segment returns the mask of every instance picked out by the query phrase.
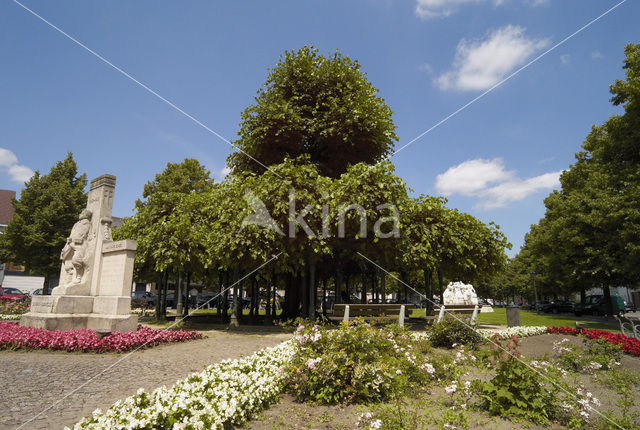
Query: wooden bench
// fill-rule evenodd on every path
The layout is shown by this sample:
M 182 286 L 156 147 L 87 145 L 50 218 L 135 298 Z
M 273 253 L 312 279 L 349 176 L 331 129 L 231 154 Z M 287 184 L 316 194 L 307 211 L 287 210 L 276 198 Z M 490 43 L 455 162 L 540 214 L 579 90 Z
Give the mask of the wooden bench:
M 480 310 L 481 306 L 477 305 L 435 305 L 431 314 L 424 317 L 428 322 L 440 322 L 443 320 L 446 313 L 449 313 L 465 315 L 471 315 L 471 325 L 476 325 L 477 317 Z
M 387 320 L 397 320 L 399 325 L 404 325 L 407 309 L 411 309 L 415 306 L 412 304 L 335 304 L 333 308 L 333 314 L 329 319 L 333 321 L 342 321 L 347 322 L 351 319 L 357 318 Z

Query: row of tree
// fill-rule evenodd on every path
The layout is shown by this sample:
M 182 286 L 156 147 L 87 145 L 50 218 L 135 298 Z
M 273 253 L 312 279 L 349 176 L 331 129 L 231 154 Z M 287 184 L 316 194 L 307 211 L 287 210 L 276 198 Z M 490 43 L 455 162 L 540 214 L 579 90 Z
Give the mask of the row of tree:
M 260 175 L 249 173 L 235 175 L 221 183 L 214 183 L 205 168 L 193 159 L 170 165 L 144 188 L 143 199 L 136 202 L 136 213 L 115 232 L 115 237 L 138 240 L 136 259 L 137 279 L 162 282 L 163 277 L 199 279 L 222 290 L 270 260 L 267 266 L 244 283 L 246 288 L 261 279 L 272 288 L 282 281 L 285 290 L 286 316 L 314 316 L 316 288 L 324 283 L 335 290 L 336 301 L 352 296 L 345 285 L 346 280 L 357 278 L 362 299 L 382 275 L 368 259 L 430 296 L 432 280 L 451 280 L 475 281 L 491 275 L 504 266 L 506 239 L 495 225 L 486 225 L 470 215 L 446 208 L 444 199 L 426 196 L 411 199 L 402 180 L 394 174 L 392 165 L 385 162 L 372 166 L 361 163 L 352 166 L 337 179 L 320 175 L 315 165 L 307 160 L 286 160 Z M 255 223 L 257 214 L 267 216 Z
M 640 278 L 640 44 L 625 46 L 625 62 L 626 80 L 617 80 L 610 88 L 613 105 L 623 107 L 624 114 L 612 116 L 600 126 L 594 126 L 582 145 L 582 150 L 576 154 L 576 162 L 560 176 L 561 189 L 553 192 L 545 199 L 546 213 L 539 223 L 531 227 L 521 251 L 509 265 L 508 271 L 512 276 L 514 289 L 532 295 L 530 271 L 535 270 L 541 294 L 551 296 L 567 296 L 579 292 L 584 300 L 585 291 L 594 287 L 602 288 L 605 296 L 609 296 L 611 286 L 637 286 Z

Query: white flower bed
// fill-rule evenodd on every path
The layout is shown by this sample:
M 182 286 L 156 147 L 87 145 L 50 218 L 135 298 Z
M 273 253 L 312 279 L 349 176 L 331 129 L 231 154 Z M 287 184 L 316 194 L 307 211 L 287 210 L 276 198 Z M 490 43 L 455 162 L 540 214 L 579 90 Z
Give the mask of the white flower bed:
M 478 329 L 477 332 L 487 339 L 497 333 L 503 337 L 507 338 L 515 335 L 521 338 L 531 336 L 545 334 L 547 331 L 547 327 L 541 326 L 523 326 L 519 327 L 512 327 L 504 329 Z M 411 334 L 417 339 L 424 338 L 428 340 L 430 334 L 427 330 L 426 332 L 415 332 Z
M 11 321 L 20 320 L 20 319 L 22 315 L 20 314 L 0 314 L 0 321 Z
M 221 429 L 233 423 L 242 424 L 253 414 L 268 404 L 276 400 L 282 388 L 283 373 L 282 368 L 292 357 L 296 350 L 294 343 L 290 340 L 271 348 L 266 348 L 246 358 L 234 360 L 226 360 L 208 367 L 203 372 L 193 374 L 183 380 L 179 381 L 171 388 L 161 387 L 149 394 L 141 388 L 137 394 L 114 404 L 105 413 L 97 409 L 90 418 L 86 418 L 75 425 L 73 429 L 99 429 L 116 428 L 139 429 L 165 428 L 178 429 Z
M 483 337 L 488 338 L 492 336 L 496 333 L 506 338 L 510 337 L 514 335 L 519 337 L 519 338 L 544 334 L 547 332 L 547 327 L 543 326 L 522 326 L 518 327 L 511 327 L 504 329 L 494 330 L 496 329 L 478 329 L 478 331 Z

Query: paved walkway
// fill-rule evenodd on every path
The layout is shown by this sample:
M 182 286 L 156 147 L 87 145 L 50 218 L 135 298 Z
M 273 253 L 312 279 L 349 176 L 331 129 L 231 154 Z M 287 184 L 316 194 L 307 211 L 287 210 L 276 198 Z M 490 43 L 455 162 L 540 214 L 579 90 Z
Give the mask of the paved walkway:
M 97 408 L 105 409 L 118 400 L 132 395 L 141 387 L 149 391 L 163 385 L 172 385 L 189 374 L 201 370 L 208 365 L 227 358 L 236 358 L 248 355 L 261 348 L 274 345 L 292 336 L 285 334 L 268 334 L 232 333 L 212 331 L 206 333 L 208 338 L 189 342 L 165 345 L 136 352 L 27 424 L 27 421 L 83 384 L 104 369 L 122 358 L 126 354 L 95 354 L 40 351 L 0 351 L 0 429 L 60 429 L 74 424 L 83 417 L 89 415 Z

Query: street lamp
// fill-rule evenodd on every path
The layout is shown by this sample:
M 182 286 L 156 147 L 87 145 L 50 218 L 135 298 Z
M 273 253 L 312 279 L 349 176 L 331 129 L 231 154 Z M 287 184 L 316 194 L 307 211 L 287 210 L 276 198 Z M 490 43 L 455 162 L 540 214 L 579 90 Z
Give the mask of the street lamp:
M 539 316 L 540 313 L 540 307 L 538 301 L 538 297 L 536 288 L 535 279 L 536 273 L 534 269 L 533 271 L 532 269 L 531 274 L 533 285 L 535 299 L 535 303 L 536 311 Z

